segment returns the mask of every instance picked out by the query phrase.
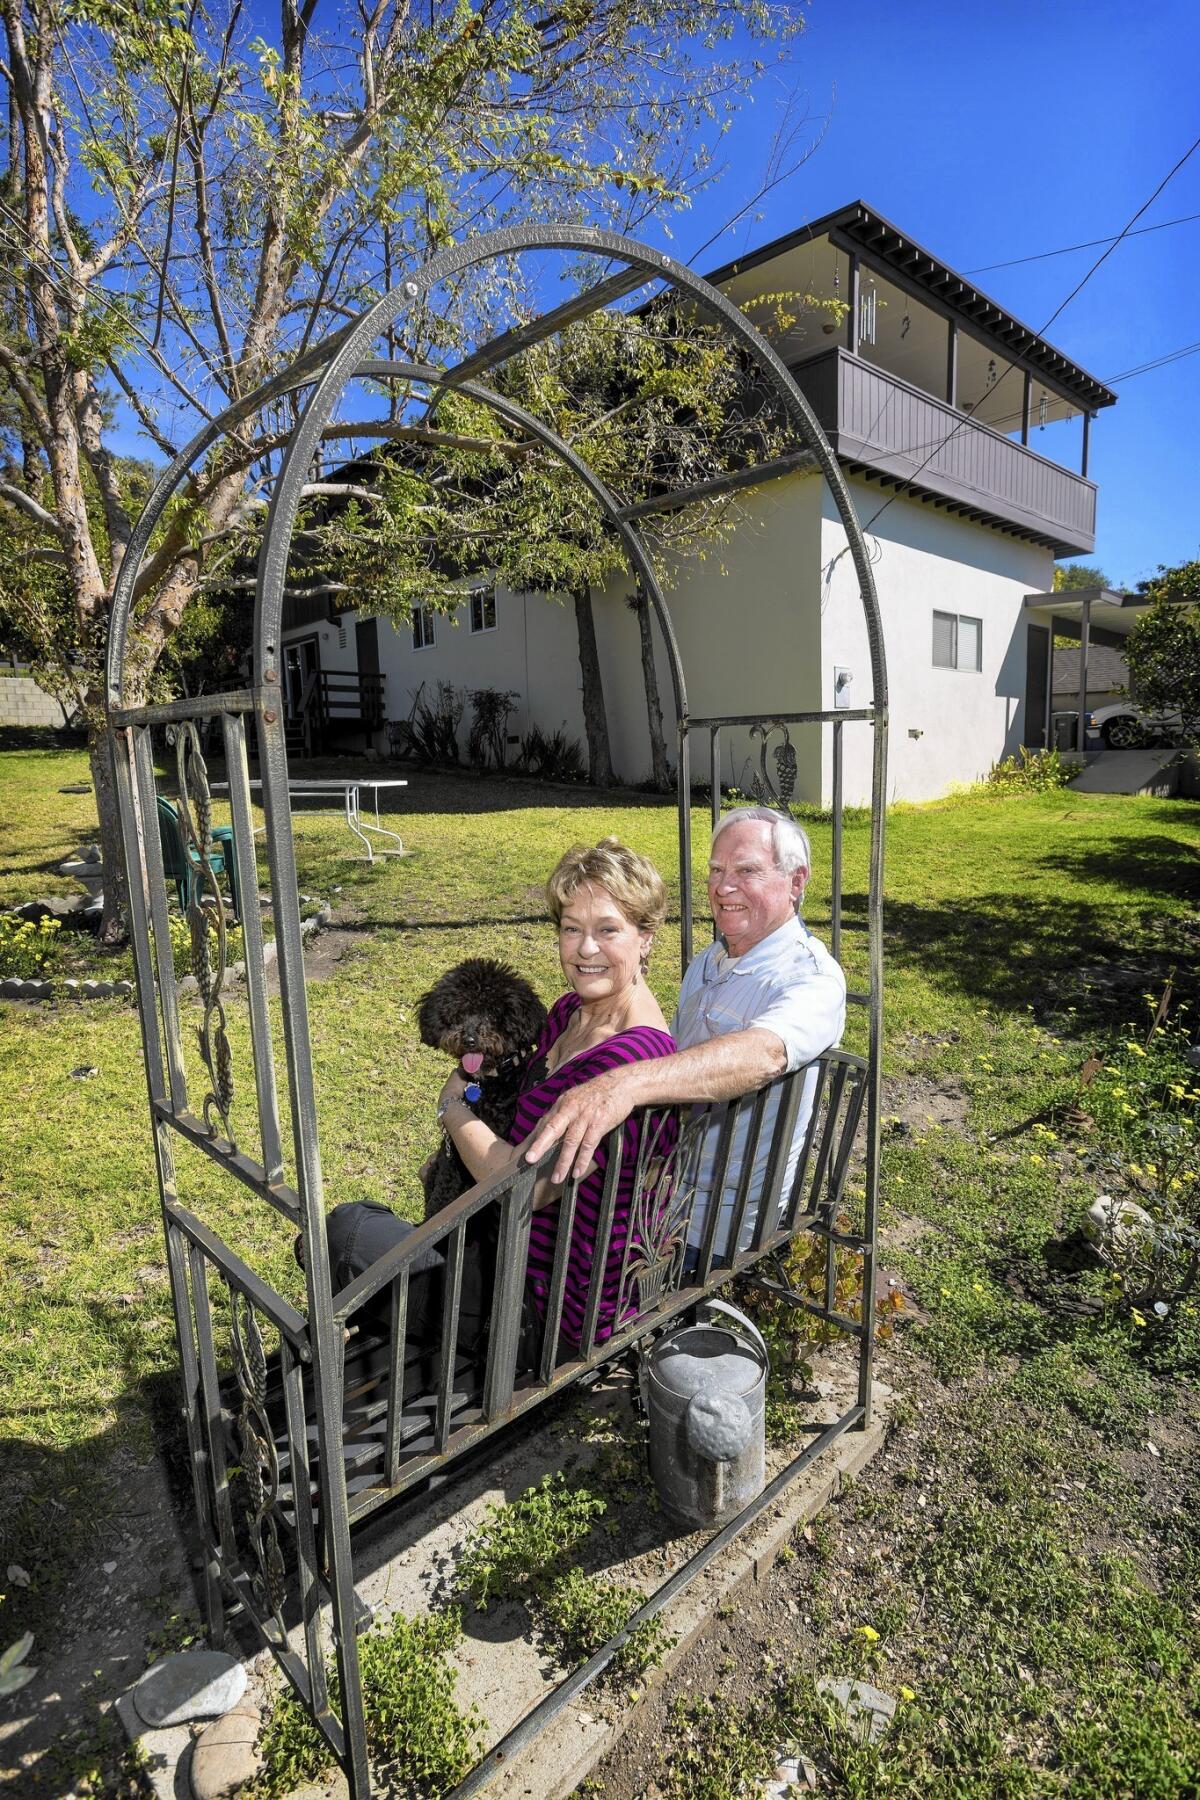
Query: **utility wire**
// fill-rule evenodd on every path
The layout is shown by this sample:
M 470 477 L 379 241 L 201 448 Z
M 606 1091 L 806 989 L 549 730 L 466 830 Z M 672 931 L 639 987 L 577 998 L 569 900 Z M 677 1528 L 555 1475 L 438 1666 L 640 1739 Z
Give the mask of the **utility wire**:
M 984 273 L 1054 258 L 1086 249 L 1100 247 L 1106 245 L 1115 246 L 1121 236 L 1132 237 L 1149 234 L 1200 220 L 1200 212 L 1126 232 L 1115 237 L 1105 237 L 1047 251 L 963 270 L 962 274 Z
M 1038 335 L 1043 336 L 1093 277 L 1180 170 L 1200 147 L 1198 136 L 1162 179 L 1147 199 L 1131 217 L 1121 232 L 1107 246 L 1043 324 Z M 869 531 L 900 494 L 910 488 L 930 462 L 936 457 L 971 418 L 985 396 L 981 396 L 939 443 L 935 445 L 913 473 L 905 478 L 874 513 L 863 528 L 864 532 Z M 1010 364 L 998 382 L 986 392 L 992 393 L 1014 371 L 1015 365 Z

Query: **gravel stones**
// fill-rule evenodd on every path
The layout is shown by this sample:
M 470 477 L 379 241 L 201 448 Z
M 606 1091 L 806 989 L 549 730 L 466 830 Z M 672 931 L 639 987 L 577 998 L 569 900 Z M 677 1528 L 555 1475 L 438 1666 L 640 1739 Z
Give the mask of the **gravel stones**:
M 190 1650 L 171 1655 L 152 1665 L 134 1687 L 132 1696 L 135 1709 L 146 1725 L 156 1729 L 178 1725 L 194 1719 L 219 1717 L 235 1708 L 244 1695 L 247 1680 L 244 1667 L 227 1654 L 208 1650 Z

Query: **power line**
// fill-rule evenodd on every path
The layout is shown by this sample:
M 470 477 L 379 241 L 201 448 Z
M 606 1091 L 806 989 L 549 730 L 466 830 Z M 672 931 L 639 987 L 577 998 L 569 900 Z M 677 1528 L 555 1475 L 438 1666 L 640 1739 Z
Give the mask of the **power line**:
M 964 274 L 984 273 L 1053 258 L 1091 248 L 1096 248 L 1106 245 L 1114 246 L 1123 237 L 1132 237 L 1149 234 L 1184 224 L 1200 220 L 1199 213 L 1163 222 L 1111 237 L 1105 237 L 1047 251 L 963 270 Z
M 1193 142 L 1162 179 L 1151 194 L 1132 216 L 1119 234 L 1108 245 L 1040 328 L 1038 335 L 1043 336 L 1083 289 L 1180 170 L 1200 147 L 1200 136 Z M 925 458 L 913 473 L 905 479 L 873 514 L 863 529 L 869 531 L 891 504 L 906 488 L 910 488 L 923 471 L 972 417 L 985 396 L 981 396 Z M 1010 364 L 1000 379 L 1001 383 L 1014 371 L 1015 365 Z M 989 391 L 995 393 L 998 383 Z
M 1108 385 L 1128 380 L 1175 362 L 1200 352 L 1200 341 L 1180 348 L 1125 371 L 1107 378 Z

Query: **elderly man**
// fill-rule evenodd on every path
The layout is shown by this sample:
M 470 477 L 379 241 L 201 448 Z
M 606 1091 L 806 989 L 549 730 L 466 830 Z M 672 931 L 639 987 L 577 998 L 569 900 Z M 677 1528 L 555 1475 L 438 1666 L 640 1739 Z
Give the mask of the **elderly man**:
M 724 815 L 713 834 L 708 873 L 708 899 L 721 937 L 692 961 L 684 977 L 672 1030 L 680 1047 L 677 1054 L 612 1070 L 562 1096 L 529 1140 L 525 1158 L 534 1162 L 556 1141 L 562 1146 L 552 1174 L 557 1182 L 586 1169 L 601 1138 L 639 1107 L 663 1103 L 724 1102 L 760 1088 L 782 1074 L 802 1067 L 840 1039 L 845 1019 L 845 981 L 840 967 L 797 916 L 812 865 L 807 835 L 790 818 L 766 808 L 741 808 Z M 699 1245 L 710 1205 L 721 1206 L 714 1244 L 717 1257 L 728 1257 L 736 1183 L 744 1155 L 748 1120 L 733 1144 L 722 1194 L 712 1196 L 713 1161 L 721 1117 L 719 1111 L 708 1129 L 689 1234 L 691 1245 Z M 773 1096 L 764 1119 L 754 1185 L 738 1248 L 749 1244 L 779 1099 Z M 815 1071 L 798 1110 L 788 1173 L 793 1173 L 812 1106 Z

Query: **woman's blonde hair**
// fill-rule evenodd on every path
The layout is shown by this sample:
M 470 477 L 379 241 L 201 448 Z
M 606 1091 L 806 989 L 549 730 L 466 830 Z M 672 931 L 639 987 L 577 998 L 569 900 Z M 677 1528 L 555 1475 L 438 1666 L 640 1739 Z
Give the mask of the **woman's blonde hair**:
M 566 852 L 545 884 L 550 916 L 558 927 L 566 904 L 581 887 L 591 884 L 602 888 L 610 895 L 621 912 L 639 931 L 656 932 L 666 917 L 667 895 L 663 880 L 650 860 L 610 836 L 594 847 L 576 845 Z

